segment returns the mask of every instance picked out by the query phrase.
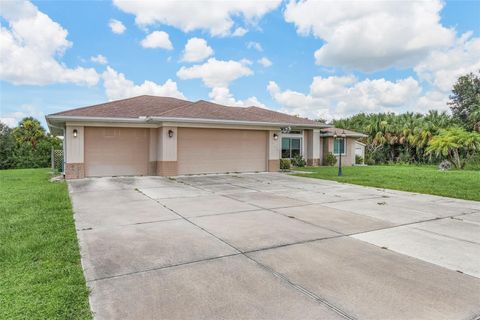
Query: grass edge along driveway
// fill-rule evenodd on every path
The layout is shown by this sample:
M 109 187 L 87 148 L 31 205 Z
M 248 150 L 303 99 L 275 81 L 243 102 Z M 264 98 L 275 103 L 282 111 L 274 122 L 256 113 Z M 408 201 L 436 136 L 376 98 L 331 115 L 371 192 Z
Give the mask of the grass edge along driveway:
M 315 167 L 295 168 L 299 171 L 305 171 L 305 174 L 300 173 L 294 175 L 305 177 L 330 180 L 366 186 L 398 190 L 442 196 L 470 200 L 480 201 L 480 171 L 468 170 L 458 170 L 440 171 L 434 166 L 397 165 L 385 166 L 355 166 L 343 167 L 343 176 L 337 177 L 338 170 L 338 166 L 330 167 L 323 166 L 319 167 Z
M 21 170 L 0 170 L 0 315 L 0 319 L 92 319 L 88 301 L 88 293 L 80 262 L 80 256 L 72 210 L 66 182 L 49 182 L 49 169 L 23 169 Z

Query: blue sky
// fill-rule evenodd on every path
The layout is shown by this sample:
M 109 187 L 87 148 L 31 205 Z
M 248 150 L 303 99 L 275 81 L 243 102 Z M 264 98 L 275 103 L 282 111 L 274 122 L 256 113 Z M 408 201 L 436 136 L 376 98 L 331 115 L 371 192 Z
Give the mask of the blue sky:
M 379 2 L 317 1 L 195 2 L 150 2 L 108 1 L 2 1 L 1 6 L 0 120 L 12 126 L 22 117 L 32 115 L 43 120 L 45 114 L 140 94 L 168 95 L 194 100 L 203 99 L 234 106 L 257 105 L 297 115 L 331 120 L 361 112 L 425 112 L 430 109 L 447 110 L 448 92 L 458 75 L 480 69 L 480 1 L 401 1 Z M 117 21 L 115 31 L 110 25 L 113 20 Z M 186 9 L 180 3 L 192 5 Z

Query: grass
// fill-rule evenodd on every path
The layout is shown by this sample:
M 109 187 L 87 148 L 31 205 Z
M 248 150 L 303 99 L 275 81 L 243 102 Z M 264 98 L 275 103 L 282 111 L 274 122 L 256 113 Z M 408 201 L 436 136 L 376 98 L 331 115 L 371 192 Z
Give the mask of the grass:
M 49 182 L 48 169 L 28 169 L 24 170 L 0 170 L 0 319 L 92 319 L 88 302 L 88 292 L 80 263 L 80 257 L 69 196 L 65 182 Z
M 466 170 L 453 170 L 441 172 L 434 166 L 395 165 L 391 166 L 381 166 L 349 167 L 343 168 L 343 176 L 338 177 L 338 167 L 313 167 L 297 168 L 301 171 L 313 172 L 306 174 L 296 174 L 299 176 L 337 181 L 347 183 L 375 187 L 429 194 L 463 199 L 480 201 L 480 171 Z

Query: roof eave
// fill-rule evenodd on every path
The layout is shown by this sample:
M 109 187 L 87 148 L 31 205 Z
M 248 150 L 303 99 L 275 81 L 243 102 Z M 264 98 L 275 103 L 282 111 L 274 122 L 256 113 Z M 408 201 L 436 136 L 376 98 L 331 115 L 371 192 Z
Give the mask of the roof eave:
M 322 123 L 314 124 L 304 124 L 284 122 L 275 122 L 253 121 L 233 120 L 213 119 L 193 118 L 171 117 L 150 117 L 128 118 L 106 117 L 96 117 L 74 116 L 51 115 L 47 115 L 46 118 L 48 126 L 55 126 L 55 123 L 60 123 L 64 125 L 65 122 L 98 122 L 121 123 L 148 123 L 175 122 L 190 123 L 213 124 L 223 124 L 238 125 L 255 126 L 278 127 L 287 127 L 285 126 L 300 128 L 321 128 L 330 127 L 330 126 Z

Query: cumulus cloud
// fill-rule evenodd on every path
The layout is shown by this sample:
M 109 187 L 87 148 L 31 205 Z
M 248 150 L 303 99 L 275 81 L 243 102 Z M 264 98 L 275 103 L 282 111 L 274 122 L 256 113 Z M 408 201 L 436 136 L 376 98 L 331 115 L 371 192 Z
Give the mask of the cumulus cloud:
M 239 78 L 253 74 L 252 70 L 246 65 L 246 61 L 241 61 L 227 60 L 229 61 L 218 60 L 214 58 L 210 58 L 208 61 L 202 64 L 189 67 L 181 67 L 177 74 L 180 79 L 194 79 L 196 78 L 201 79 L 206 86 L 211 88 L 218 87 L 228 87 L 229 83 Z
M 73 69 L 58 61 L 65 51 L 73 45 L 67 38 L 68 32 L 59 24 L 55 22 L 47 15 L 39 11 L 37 7 L 27 1 L 4 1 L 2 5 L 1 17 L 7 21 L 8 27 L 0 26 L 0 73 L 0 79 L 16 84 L 43 85 L 54 83 L 72 83 L 86 85 L 96 85 L 99 77 L 95 69 L 78 67 Z
M 459 76 L 475 71 L 480 70 L 480 38 L 474 38 L 471 33 L 466 33 L 459 38 L 454 45 L 445 50 L 436 50 L 431 52 L 425 59 L 415 66 L 414 70 L 421 79 L 427 81 L 441 91 L 446 93 L 449 92 Z
M 122 22 L 118 20 L 114 19 L 110 19 L 109 24 L 109 26 L 112 32 L 116 34 L 123 34 L 126 29 L 126 28 Z
M 197 30 L 206 30 L 213 36 L 225 36 L 232 35 L 232 31 L 235 26 L 234 18 L 239 19 L 248 24 L 254 23 L 260 19 L 267 13 L 277 8 L 281 1 L 279 0 L 265 1 L 177 1 L 144 1 L 114 0 L 114 4 L 123 11 L 129 13 L 134 14 L 136 23 L 141 26 L 146 26 L 158 23 L 173 26 L 185 32 Z M 233 32 L 238 35 L 245 32 L 237 27 Z
M 0 113 L 0 122 L 5 123 L 8 127 L 12 128 L 17 126 L 20 120 L 26 117 L 33 117 L 42 121 L 44 117 L 44 113 L 36 107 L 32 105 L 21 105 L 17 111 L 5 113 Z
M 198 62 L 203 60 L 211 56 L 214 52 L 212 48 L 207 44 L 206 40 L 199 38 L 194 37 L 194 38 L 189 39 L 185 46 L 183 56 L 181 60 L 187 62 Z
M 160 48 L 169 50 L 173 49 L 173 47 L 168 34 L 166 32 L 162 31 L 154 31 L 146 36 L 141 42 L 142 47 L 147 48 Z
M 141 95 L 152 95 L 173 97 L 181 99 L 185 99 L 183 93 L 178 90 L 176 82 L 169 79 L 163 84 L 158 84 L 152 81 L 146 80 L 141 85 L 136 85 L 133 81 L 126 79 L 125 75 L 116 71 L 112 67 L 107 67 L 106 71 L 102 75 L 105 91 L 109 100 L 113 100 L 126 98 Z
M 247 43 L 246 46 L 249 49 L 254 49 L 260 52 L 264 51 L 263 50 L 263 48 L 260 43 L 252 41 L 251 41 Z
M 285 21 L 295 24 L 298 33 L 302 35 L 312 35 L 323 40 L 325 44 L 316 51 L 314 55 L 317 65 L 336 66 L 365 71 L 379 70 L 393 66 L 402 67 L 411 67 L 426 57 L 432 50 L 449 46 L 454 42 L 455 36 L 454 30 L 442 26 L 440 22 L 440 12 L 444 3 L 440 0 L 428 1 L 316 1 L 312 0 L 300 1 L 289 1 L 284 12 Z
M 236 100 L 229 89 L 229 84 L 236 79 L 246 76 L 252 75 L 253 71 L 248 67 L 252 62 L 246 59 L 243 59 L 239 61 L 230 60 L 226 61 L 218 60 L 214 58 L 210 58 L 207 62 L 189 67 L 183 67 L 177 72 L 177 76 L 181 79 L 201 79 L 204 84 L 211 89 L 209 96 L 212 100 L 214 102 L 221 104 L 233 106 L 248 106 L 255 105 L 263 107 L 265 106 L 254 97 L 251 97 L 245 100 Z
M 308 94 L 290 90 L 282 91 L 274 81 L 269 82 L 267 89 L 273 99 L 283 106 L 283 111 L 292 114 L 314 118 L 330 119 L 348 116 L 360 112 L 371 112 L 404 111 L 404 107 L 414 106 L 421 92 L 421 87 L 416 80 L 410 77 L 393 82 L 382 79 L 367 79 L 360 81 L 351 75 L 342 77 L 332 76 L 327 78 L 321 77 L 314 77 Z
M 96 55 L 98 56 L 93 56 L 89 59 L 93 62 L 101 64 L 107 64 L 108 62 L 107 58 L 104 56 L 100 54 Z
M 254 96 L 248 98 L 244 100 L 236 100 L 232 93 L 230 92 L 229 88 L 223 87 L 214 87 L 209 95 L 213 102 L 229 106 L 244 107 L 255 106 L 265 108 L 267 107 L 262 103 Z
M 258 63 L 262 65 L 264 67 L 269 67 L 273 64 L 272 63 L 268 58 L 264 57 L 262 57 L 262 58 L 258 60 Z

